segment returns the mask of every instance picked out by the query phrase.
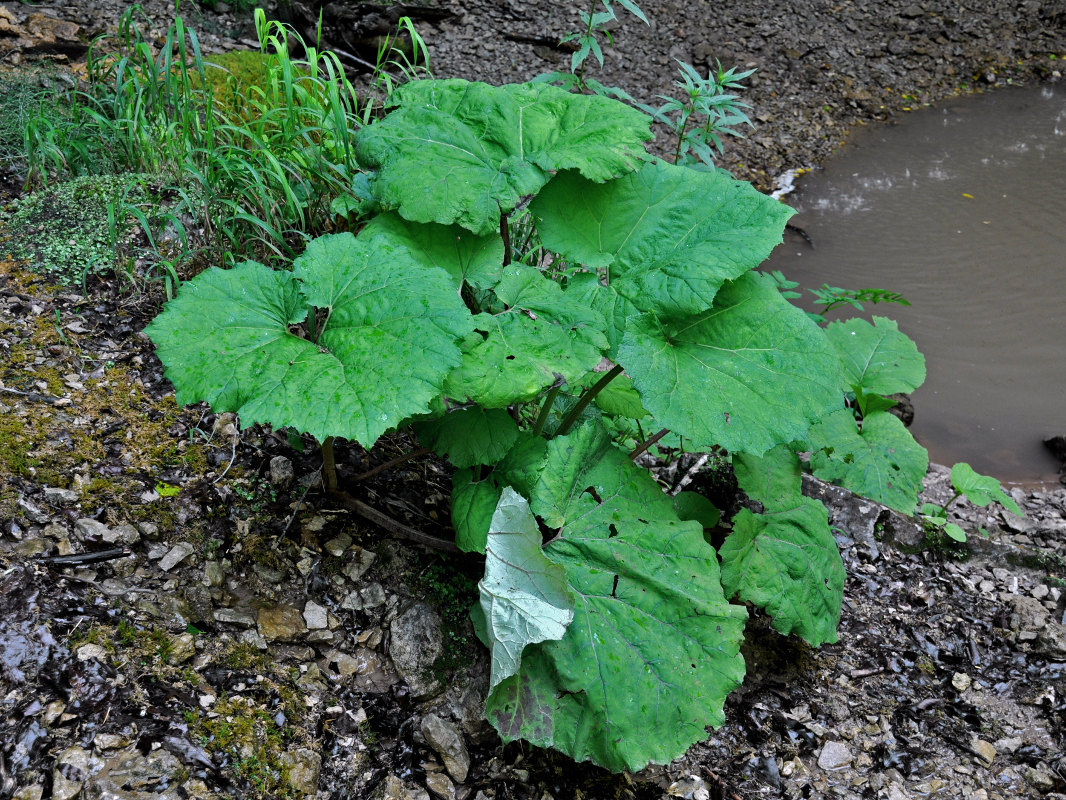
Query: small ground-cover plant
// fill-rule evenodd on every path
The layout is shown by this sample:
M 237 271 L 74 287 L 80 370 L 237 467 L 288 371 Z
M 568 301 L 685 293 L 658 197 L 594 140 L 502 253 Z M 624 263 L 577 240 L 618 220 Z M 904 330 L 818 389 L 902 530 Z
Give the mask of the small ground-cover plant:
M 922 519 L 929 529 L 942 532 L 955 541 L 961 543 L 966 541 L 966 533 L 957 523 L 947 521 L 948 510 L 959 498 L 964 497 L 976 506 L 984 507 L 996 502 L 1016 515 L 1022 515 L 1022 511 L 1015 501 L 1003 491 L 1002 487 L 995 478 L 978 474 L 968 464 L 961 462 L 954 465 L 951 472 L 951 481 L 954 493 L 950 499 L 941 505 L 933 503 L 924 503 L 921 508 Z
M 85 175 L 40 190 L 15 201 L 4 221 L 8 234 L 4 247 L 15 258 L 26 259 L 34 270 L 50 274 L 63 283 L 79 283 L 90 273 L 113 269 L 117 237 L 125 238 L 134 228 L 115 220 L 114 209 L 122 203 L 150 206 L 158 202 L 159 190 L 150 186 L 151 175 Z

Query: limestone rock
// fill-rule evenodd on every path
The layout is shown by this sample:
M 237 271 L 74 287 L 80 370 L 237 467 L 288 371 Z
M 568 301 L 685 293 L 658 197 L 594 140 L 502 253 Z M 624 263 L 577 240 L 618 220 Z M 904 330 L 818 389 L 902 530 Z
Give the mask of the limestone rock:
M 427 772 L 426 777 L 426 786 L 432 795 L 443 800 L 454 800 L 457 796 L 455 786 L 447 776 L 440 772 Z
M 448 773 L 460 784 L 466 780 L 470 766 L 470 758 L 463 737 L 451 723 L 434 714 L 428 714 L 421 720 L 421 731 L 430 747 L 439 754 Z
M 285 767 L 288 784 L 300 795 L 306 797 L 313 797 L 317 791 L 321 765 L 321 755 L 310 748 L 301 748 L 294 751 L 282 754 L 281 761 Z
M 432 674 L 433 665 L 442 652 L 443 642 L 440 617 L 429 605 L 417 601 L 391 622 L 390 629 L 391 636 L 390 655 L 398 671 L 411 689 L 416 698 L 421 698 L 439 693 L 442 687 L 440 682 Z
M 79 497 L 78 492 L 72 490 L 54 487 L 45 487 L 43 491 L 46 502 L 55 507 L 70 506 L 77 502 Z
M 371 800 L 430 800 L 429 795 L 426 790 L 413 784 L 406 783 L 393 775 L 388 775 L 375 789 L 371 796 Z
M 263 607 L 259 610 L 257 619 L 259 632 L 267 641 L 292 641 L 307 632 L 302 614 L 299 609 L 283 604 Z
M 319 630 L 327 628 L 328 624 L 328 612 L 326 608 L 308 599 L 303 611 L 303 616 L 306 627 L 310 630 Z
M 284 456 L 279 455 L 272 458 L 269 465 L 270 475 L 270 480 L 272 484 L 283 491 L 288 489 L 292 484 L 295 477 L 292 462 Z
M 179 542 L 170 549 L 159 561 L 159 566 L 164 572 L 169 571 L 194 552 L 193 546 L 184 542 Z
M 98 521 L 90 518 L 83 518 L 76 521 L 74 527 L 74 532 L 78 539 L 82 541 L 93 541 L 97 540 L 106 541 L 106 537 L 113 537 L 109 527 Z
M 822 769 L 828 771 L 833 771 L 842 769 L 850 765 L 853 757 L 847 745 L 842 742 L 836 741 L 827 741 L 823 747 L 818 759 L 818 766 Z

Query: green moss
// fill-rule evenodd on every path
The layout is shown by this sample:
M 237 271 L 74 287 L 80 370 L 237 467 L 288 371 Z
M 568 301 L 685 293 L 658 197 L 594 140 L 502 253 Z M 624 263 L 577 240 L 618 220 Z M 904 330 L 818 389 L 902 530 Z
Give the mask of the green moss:
M 287 785 L 285 769 L 281 759 L 289 745 L 289 732 L 276 723 L 274 716 L 243 697 L 237 696 L 231 698 L 223 697 L 214 705 L 210 716 L 201 715 L 198 711 L 185 713 L 192 734 L 198 736 L 206 750 L 225 755 L 230 761 L 235 776 L 250 788 L 252 798 L 289 798 L 294 796 L 291 786 Z
M 448 563 L 443 557 L 410 579 L 416 591 L 438 610 L 441 616 L 444 641 L 443 653 L 433 665 L 433 677 L 446 681 L 449 675 L 470 665 L 480 644 L 477 642 L 469 616 L 471 606 L 478 601 L 477 581 L 462 572 L 457 565 Z
M 280 82 L 281 63 L 276 54 L 265 54 L 258 50 L 235 50 L 205 58 L 204 74 L 217 110 L 227 117 L 246 122 L 257 118 L 261 115 L 264 98 L 269 97 L 274 74 Z M 199 74 L 190 75 L 190 82 L 194 91 L 201 88 Z

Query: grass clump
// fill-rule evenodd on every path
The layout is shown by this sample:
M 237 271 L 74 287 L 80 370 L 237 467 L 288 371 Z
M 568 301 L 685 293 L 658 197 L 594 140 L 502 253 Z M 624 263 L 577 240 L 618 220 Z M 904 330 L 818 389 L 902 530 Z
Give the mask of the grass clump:
M 354 154 L 354 132 L 377 114 L 397 78 L 386 71 L 386 61 L 395 51 L 384 47 L 365 99 L 361 100 L 336 55 L 307 44 L 296 32 L 254 11 L 260 49 L 205 56 L 195 32 L 176 19 L 158 50 L 139 29 L 141 10 L 136 5 L 121 17 L 117 33 L 94 40 L 87 62 L 88 86 L 63 97 L 55 95 L 24 123 L 24 145 L 28 184 L 45 185 L 95 173 L 146 173 L 165 191 L 169 204 L 146 202 L 129 178 L 109 209 L 113 241 L 117 221 L 131 220 L 142 228 L 158 267 L 143 278 L 163 280 L 170 296 L 182 274 L 210 264 L 232 264 L 249 257 L 268 262 L 290 260 L 312 236 L 349 225 L 349 212 L 360 207 L 353 185 L 361 171 Z M 99 229 L 96 236 L 77 239 L 89 250 L 89 263 L 103 263 L 100 252 L 109 246 Z M 423 71 L 425 47 L 415 33 L 414 60 L 401 64 L 408 78 Z M 52 251 L 61 256 L 71 237 L 65 238 Z M 159 238 L 165 228 L 172 246 L 162 247 Z

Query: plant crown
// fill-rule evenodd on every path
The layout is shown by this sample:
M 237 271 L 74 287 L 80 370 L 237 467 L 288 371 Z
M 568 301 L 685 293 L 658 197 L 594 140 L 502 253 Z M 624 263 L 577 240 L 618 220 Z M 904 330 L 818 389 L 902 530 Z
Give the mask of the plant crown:
M 801 452 L 809 451 L 812 472 L 907 514 L 913 513 L 928 457 L 889 409 L 885 394 L 912 391 L 924 380 L 924 359 L 890 319 L 836 321 L 822 329 L 781 295 L 777 281 L 755 270 L 781 238 L 790 209 L 723 172 L 667 163 L 645 154 L 652 118 L 608 96 L 572 94 L 544 82 L 496 87 L 452 79 L 411 82 L 391 95 L 392 111 L 357 134 L 357 155 L 381 212 L 358 232 L 319 236 L 285 272 L 248 260 L 229 270 L 211 268 L 187 283 L 147 329 L 183 404 L 201 400 L 242 420 L 353 440 L 368 448 L 385 432 L 412 424 L 422 441 L 455 464 L 452 520 L 460 549 L 486 554 L 477 624 L 491 652 L 491 687 L 485 713 L 506 741 L 521 738 L 618 771 L 670 761 L 724 720 L 723 701 L 744 677 L 741 647 L 749 604 L 767 612 L 775 629 L 815 645 L 836 641 L 845 572 L 823 505 L 800 494 Z M 647 427 L 681 437 L 690 448 L 730 453 L 739 484 L 751 500 L 717 552 L 704 535 L 719 516 L 709 502 L 688 492 L 673 498 L 619 445 Z

